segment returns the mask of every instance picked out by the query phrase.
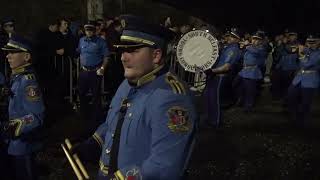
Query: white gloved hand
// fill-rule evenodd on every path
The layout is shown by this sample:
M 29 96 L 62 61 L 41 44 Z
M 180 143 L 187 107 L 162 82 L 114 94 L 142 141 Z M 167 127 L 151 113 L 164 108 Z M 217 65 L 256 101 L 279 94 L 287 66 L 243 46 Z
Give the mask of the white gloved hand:
M 100 68 L 96 71 L 96 72 L 98 76 L 103 76 L 104 74 L 104 68 L 102 67 Z

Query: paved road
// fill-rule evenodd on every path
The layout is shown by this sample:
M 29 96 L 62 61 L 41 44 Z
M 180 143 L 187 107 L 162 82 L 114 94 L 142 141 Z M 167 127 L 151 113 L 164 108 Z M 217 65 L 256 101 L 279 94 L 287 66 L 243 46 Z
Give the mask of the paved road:
M 306 180 L 320 179 L 320 173 L 318 170 L 320 159 L 320 142 L 319 144 L 320 130 L 320 101 L 318 96 L 313 110 L 311 124 L 308 129 L 299 129 L 292 127 L 288 121 L 288 114 L 282 106 L 280 102 L 272 102 L 268 92 L 265 90 L 257 103 L 257 107 L 253 114 L 245 114 L 240 107 L 232 107 L 224 111 L 225 124 L 223 128 L 215 129 L 206 127 L 204 121 L 206 116 L 202 108 L 198 109 L 201 115 L 201 127 L 198 136 L 198 140 L 188 170 L 188 179 L 216 179 L 221 180 L 228 179 L 263 180 L 288 179 L 293 180 L 297 179 Z M 79 119 L 76 114 L 69 111 L 65 108 L 61 108 L 64 112 L 56 113 L 54 119 L 58 121 L 48 131 L 50 135 L 47 141 L 47 149 L 39 154 L 38 159 L 42 167 L 42 179 L 76 179 L 60 148 L 60 144 L 65 137 L 70 137 L 74 141 L 85 138 L 82 136 L 84 128 L 89 127 Z M 96 164 L 89 164 L 88 166 L 92 175 L 96 174 L 97 168 Z

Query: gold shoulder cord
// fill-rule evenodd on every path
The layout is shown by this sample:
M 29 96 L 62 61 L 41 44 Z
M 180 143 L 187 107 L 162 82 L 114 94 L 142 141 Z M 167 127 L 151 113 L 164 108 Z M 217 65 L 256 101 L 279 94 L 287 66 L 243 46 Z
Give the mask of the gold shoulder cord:
M 185 95 L 186 93 L 186 91 L 184 85 L 171 73 L 167 73 L 166 77 L 166 81 L 171 87 L 175 94 L 181 94 Z

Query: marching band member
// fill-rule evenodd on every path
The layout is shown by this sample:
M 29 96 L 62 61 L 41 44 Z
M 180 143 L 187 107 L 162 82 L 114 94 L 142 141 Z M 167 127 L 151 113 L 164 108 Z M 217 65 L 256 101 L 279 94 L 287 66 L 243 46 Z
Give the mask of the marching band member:
M 287 43 L 286 43 L 280 51 L 279 55 L 280 59 L 278 63 L 275 67 L 273 79 L 272 84 L 272 94 L 274 99 L 280 99 L 284 98 L 287 94 L 288 88 L 290 85 L 294 77 L 294 74 L 298 67 L 298 43 L 297 38 L 298 36 L 296 32 L 292 31 L 291 31 L 287 33 L 288 39 Z
M 240 60 L 240 55 L 239 42 L 241 38 L 237 29 L 232 27 L 231 31 L 224 36 L 226 39 L 227 43 L 220 55 L 216 63 L 213 68 L 206 71 L 207 76 L 206 97 L 206 101 L 208 116 L 209 125 L 216 127 L 220 127 L 222 123 L 221 108 L 221 104 L 224 99 L 232 97 L 231 84 L 232 81 L 231 72 L 234 64 Z
M 4 124 L 1 128 L 3 136 L 9 141 L 8 154 L 14 158 L 12 163 L 14 168 L 15 179 L 28 180 L 32 180 L 37 179 L 36 169 L 34 162 L 35 153 L 41 149 L 42 143 L 36 140 L 39 135 L 39 131 L 43 124 L 44 112 L 45 108 L 43 102 L 42 95 L 33 69 L 31 63 L 31 45 L 27 40 L 19 36 L 15 35 L 11 37 L 7 45 L 1 49 L 8 52 L 7 58 L 12 72 L 10 81 L 9 114 L 9 122 Z
M 292 115 L 292 120 L 294 124 L 300 127 L 305 127 L 309 123 L 308 120 L 310 113 L 311 107 L 315 92 L 319 86 L 320 77 L 319 73 L 320 67 L 320 38 L 310 34 L 306 40 L 306 46 L 299 45 L 299 53 L 300 57 L 299 69 L 294 78 L 288 90 L 288 104 L 290 115 Z
M 192 143 L 194 136 L 196 121 L 196 114 L 190 93 L 177 77 L 169 72 L 165 63 L 166 51 L 166 45 L 173 35 L 171 31 L 163 27 L 147 23 L 142 18 L 128 15 L 122 17 L 125 25 L 124 30 L 121 36 L 121 45 L 115 46 L 122 51 L 122 62 L 125 70 L 124 75 L 126 79 L 120 86 L 112 100 L 106 120 L 97 130 L 91 138 L 73 149 L 73 152 L 78 154 L 81 159 L 89 159 L 93 157 L 95 153 L 100 155 L 100 166 L 98 179 L 138 179 L 153 180 L 158 179 L 169 180 L 181 179 L 188 161 L 189 155 L 192 149 Z
M 258 31 L 252 36 L 252 45 L 246 47 L 243 59 L 243 66 L 242 70 L 238 73 L 238 77 L 234 80 L 238 82 L 233 84 L 241 84 L 237 89 L 237 96 L 240 101 L 244 103 L 245 112 L 252 111 L 257 93 L 258 83 L 263 77 L 260 66 L 262 61 L 266 56 L 267 52 L 265 47 L 263 45 L 264 35 Z

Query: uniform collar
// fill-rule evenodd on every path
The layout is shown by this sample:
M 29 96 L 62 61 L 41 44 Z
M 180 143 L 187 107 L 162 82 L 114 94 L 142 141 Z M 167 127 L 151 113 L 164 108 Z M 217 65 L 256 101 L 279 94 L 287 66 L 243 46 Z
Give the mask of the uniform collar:
M 12 69 L 12 75 L 15 75 L 23 73 L 29 70 L 30 70 L 31 64 L 29 63 L 26 64 L 21 66 L 14 69 Z
M 264 45 L 262 44 L 258 44 L 260 45 L 253 45 L 252 47 L 259 49 L 263 49 L 264 47 Z
M 91 37 L 85 37 L 85 41 L 91 41 L 95 42 L 97 38 L 97 37 L 98 36 L 94 35 Z
M 304 52 L 307 54 L 309 54 L 317 50 L 318 49 L 306 48 L 305 47 Z
M 239 43 L 235 42 L 228 45 L 230 46 L 228 47 L 239 46 Z
M 239 45 L 236 43 L 230 43 L 232 44 L 228 44 L 224 46 L 224 49 L 226 49 L 237 46 Z
M 319 48 L 309 48 L 310 50 L 310 52 L 320 51 Z
M 291 45 L 299 44 L 299 43 L 296 39 L 296 41 L 289 42 L 286 44 Z
M 136 87 L 140 87 L 152 81 L 158 77 L 158 76 L 164 74 L 166 70 L 165 65 L 160 65 L 160 66 L 154 69 L 154 70 L 140 78 L 137 82 Z

